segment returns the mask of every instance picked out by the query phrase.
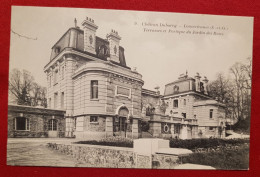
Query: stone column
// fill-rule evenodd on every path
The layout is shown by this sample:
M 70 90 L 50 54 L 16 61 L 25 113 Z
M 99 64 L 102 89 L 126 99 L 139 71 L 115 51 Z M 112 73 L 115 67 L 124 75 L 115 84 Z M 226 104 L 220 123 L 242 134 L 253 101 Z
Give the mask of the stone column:
M 106 128 L 105 129 L 106 133 L 106 137 L 114 136 L 113 135 L 113 117 L 106 117 Z
M 132 130 L 132 137 L 133 139 L 137 139 L 138 137 L 138 119 L 134 118 L 133 117 Z

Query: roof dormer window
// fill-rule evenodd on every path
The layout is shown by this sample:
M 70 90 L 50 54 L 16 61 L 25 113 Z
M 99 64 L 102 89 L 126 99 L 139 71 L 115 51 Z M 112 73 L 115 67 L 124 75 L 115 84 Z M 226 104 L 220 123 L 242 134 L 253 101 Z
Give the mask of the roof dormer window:
M 178 93 L 179 91 L 179 86 L 175 85 L 173 88 L 174 93 Z
M 54 52 L 57 53 L 55 54 L 60 53 L 60 47 L 55 47 Z

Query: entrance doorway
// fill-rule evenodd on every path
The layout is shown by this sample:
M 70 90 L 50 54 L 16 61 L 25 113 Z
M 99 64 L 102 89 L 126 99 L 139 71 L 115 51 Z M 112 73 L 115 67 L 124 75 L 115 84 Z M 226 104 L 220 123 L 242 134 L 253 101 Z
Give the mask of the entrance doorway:
M 115 136 L 121 136 L 126 137 L 126 117 L 114 117 L 113 127 Z
M 130 137 L 129 136 L 131 135 L 128 135 L 130 131 L 131 133 L 132 131 L 132 122 L 128 119 L 129 113 L 128 109 L 125 107 L 121 107 L 118 112 L 118 116 L 115 116 L 113 119 L 113 128 L 114 136 Z

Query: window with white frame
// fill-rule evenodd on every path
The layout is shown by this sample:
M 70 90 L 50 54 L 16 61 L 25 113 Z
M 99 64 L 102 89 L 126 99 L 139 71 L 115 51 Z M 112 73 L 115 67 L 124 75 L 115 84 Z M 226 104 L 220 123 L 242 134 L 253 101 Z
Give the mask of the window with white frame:
M 213 109 L 210 109 L 209 114 L 209 118 L 213 118 Z
M 62 79 L 64 79 L 65 67 L 66 66 L 62 66 L 62 71 L 61 76 L 62 74 Z
M 25 130 L 23 131 L 28 130 L 30 129 L 30 123 L 28 118 L 22 117 L 16 117 L 14 120 L 14 126 L 15 124 L 14 129 L 17 130 L 22 130 L 20 131 Z
M 58 83 L 58 69 L 54 71 L 54 86 L 57 82 Z
M 96 80 L 92 80 L 91 83 L 91 99 L 98 99 L 98 81 Z
M 48 122 L 48 131 L 57 131 L 57 120 L 55 119 L 50 119 Z
M 49 76 L 49 80 L 48 78 L 49 84 L 48 82 L 50 88 L 51 86 L 52 78 L 50 74 Z
M 58 92 L 54 93 L 54 108 L 57 108 L 58 100 L 58 93 L 56 93 Z
M 64 92 L 62 92 L 61 95 L 61 109 L 64 109 Z
M 173 101 L 173 106 L 174 108 L 178 108 L 178 99 L 174 100 Z
M 48 103 L 48 108 L 51 108 L 51 98 L 49 98 Z

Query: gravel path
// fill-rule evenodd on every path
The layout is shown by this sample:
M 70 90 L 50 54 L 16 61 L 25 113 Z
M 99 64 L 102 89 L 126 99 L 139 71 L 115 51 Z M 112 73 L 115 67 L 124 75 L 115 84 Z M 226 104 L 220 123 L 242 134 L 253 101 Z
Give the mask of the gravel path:
M 58 153 L 46 147 L 47 142 L 62 142 L 66 141 L 66 144 L 74 140 L 72 140 L 67 139 L 63 140 L 57 139 L 10 139 L 8 140 L 7 151 L 7 165 L 18 166 L 45 166 L 66 167 L 84 167 L 84 164 L 79 164 L 76 160 L 69 156 L 67 156 L 63 154 Z

